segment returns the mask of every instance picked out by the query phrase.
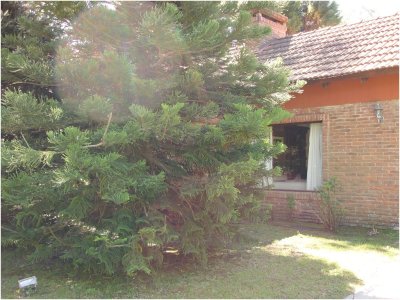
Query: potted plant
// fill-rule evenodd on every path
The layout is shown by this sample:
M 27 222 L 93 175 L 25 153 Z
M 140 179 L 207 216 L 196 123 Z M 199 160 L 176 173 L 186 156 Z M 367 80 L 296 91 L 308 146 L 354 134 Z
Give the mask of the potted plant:
M 295 147 L 290 147 L 285 151 L 282 168 L 287 177 L 288 180 L 291 180 L 295 178 L 299 172 L 301 166 L 301 162 L 300 158 L 298 154 L 298 149 Z

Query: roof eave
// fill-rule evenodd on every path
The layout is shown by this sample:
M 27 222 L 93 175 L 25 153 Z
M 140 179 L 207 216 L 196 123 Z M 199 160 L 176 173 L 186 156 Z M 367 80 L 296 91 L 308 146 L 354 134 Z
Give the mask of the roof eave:
M 352 77 L 358 77 L 363 76 L 367 74 L 369 75 L 387 73 L 399 73 L 399 65 L 395 65 L 397 66 L 389 66 L 367 70 L 360 71 L 354 72 L 350 72 L 338 74 L 334 74 L 325 76 L 319 76 L 321 77 L 316 76 L 312 77 L 294 77 L 290 78 L 291 81 L 306 80 L 304 81 L 310 82 L 333 79 L 346 79 Z

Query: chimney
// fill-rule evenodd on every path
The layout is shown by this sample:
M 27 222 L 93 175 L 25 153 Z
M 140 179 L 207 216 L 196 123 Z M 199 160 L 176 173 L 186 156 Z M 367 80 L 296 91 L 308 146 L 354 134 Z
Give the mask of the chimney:
M 288 18 L 285 16 L 276 12 L 266 9 L 258 9 L 252 11 L 253 19 L 255 23 L 261 26 L 266 26 L 270 27 L 272 31 L 271 34 L 271 38 L 281 38 L 286 36 Z

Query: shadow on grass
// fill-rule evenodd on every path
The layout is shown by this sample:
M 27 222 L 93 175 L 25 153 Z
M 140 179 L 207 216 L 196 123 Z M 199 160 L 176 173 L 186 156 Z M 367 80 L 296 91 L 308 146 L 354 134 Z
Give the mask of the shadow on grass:
M 240 252 L 233 255 L 211 259 L 207 268 L 189 266 L 181 265 L 176 265 L 172 268 L 158 272 L 151 278 L 138 277 L 135 281 L 122 278 L 104 278 L 98 277 L 88 278 L 70 277 L 57 267 L 41 270 L 39 265 L 21 270 L 16 269 L 10 275 L 7 269 L 2 271 L 2 294 L 4 298 L 16 298 L 20 297 L 17 291 L 17 280 L 25 276 L 37 275 L 39 284 L 37 292 L 31 295 L 32 298 L 342 298 L 352 292 L 352 285 L 360 283 L 358 279 L 351 273 L 342 270 L 335 265 L 321 260 L 309 258 L 298 253 L 275 254 L 256 247 L 251 250 Z M 13 257 L 6 254 L 2 258 L 9 258 Z
M 366 228 L 352 227 L 341 227 L 338 232 L 336 240 L 342 242 L 342 246 L 350 248 L 353 247 L 362 246 L 369 250 L 373 250 L 381 252 L 388 253 L 390 248 L 397 249 L 399 248 L 399 232 L 395 230 L 389 229 L 378 229 L 378 233 L 371 236 L 367 234 L 371 229 Z
M 33 264 L 28 264 L 25 259 L 26 253 L 19 251 L 8 249 L 2 249 L 1 262 L 1 290 L 2 298 L 38 298 L 42 299 L 61 298 L 67 299 L 70 298 L 109 298 L 133 298 L 137 296 L 137 291 L 132 284 L 132 279 L 116 276 L 94 276 L 90 277 L 85 274 L 73 274 L 69 273 L 71 268 L 59 262 L 52 262 Z M 37 290 L 26 297 L 19 292 L 18 287 L 18 280 L 32 276 L 36 276 L 38 280 L 38 285 Z
M 140 287 L 139 296 L 145 298 L 342 298 L 353 292 L 353 285 L 362 283 L 352 273 L 341 269 L 337 265 L 318 259 L 310 258 L 299 253 L 278 253 L 272 253 L 267 249 L 256 247 L 251 250 L 238 253 L 227 258 L 213 259 L 207 268 L 181 274 L 174 272 L 160 273 L 155 276 L 154 280 L 145 287 Z
M 336 239 L 337 237 L 325 232 L 301 230 L 301 232 L 295 228 L 270 225 L 240 224 L 239 229 L 239 238 L 224 250 L 211 256 L 208 266 L 204 268 L 188 263 L 171 260 L 167 261 L 166 267 L 154 274 L 152 278 L 139 276 L 134 280 L 115 276 L 107 278 L 98 276 L 90 278 L 84 275 L 70 276 L 63 271 L 62 265 L 40 265 L 21 267 L 20 253 L 9 251 L 3 251 L 2 260 L 2 294 L 4 298 L 17 298 L 17 280 L 26 277 L 34 275 L 38 277 L 38 291 L 30 296 L 34 298 L 342 298 L 353 292 L 353 286 L 362 283 L 353 273 L 344 270 L 333 264 L 321 259 L 312 258 L 288 248 L 274 248 L 271 244 L 276 241 L 294 236 L 300 233 L 316 235 L 329 239 Z
M 378 234 L 370 236 L 368 233 L 371 229 L 370 228 L 343 226 L 340 227 L 337 233 L 330 232 L 323 229 L 323 225 L 297 222 L 276 222 L 271 225 L 245 225 L 241 226 L 241 231 L 253 238 L 261 242 L 271 242 L 274 240 L 281 240 L 299 234 L 321 238 L 321 245 L 343 250 L 370 250 L 380 252 L 387 255 L 397 255 L 399 247 L 399 231 L 390 229 L 378 229 Z

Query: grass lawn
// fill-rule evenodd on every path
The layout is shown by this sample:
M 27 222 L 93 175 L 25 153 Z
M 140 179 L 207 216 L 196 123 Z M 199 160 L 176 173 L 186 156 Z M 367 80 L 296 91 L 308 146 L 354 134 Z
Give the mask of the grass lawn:
M 95 277 L 89 278 L 84 275 L 70 276 L 58 265 L 26 265 L 20 254 L 5 249 L 2 253 L 2 298 L 18 298 L 17 280 L 26 277 L 34 275 L 38 277 L 38 290 L 30 297 L 35 298 L 344 298 L 371 276 L 368 272 L 368 263 L 390 263 L 398 254 L 398 231 L 390 230 L 379 230 L 379 235 L 367 236 L 367 229 L 343 227 L 336 236 L 308 224 L 279 223 L 262 225 L 240 225 L 240 231 L 243 235 L 242 239 L 229 247 L 226 251 L 211 258 L 207 267 L 194 267 L 189 264 L 179 264 L 170 259 L 166 267 L 151 278 L 139 276 L 135 279 Z

